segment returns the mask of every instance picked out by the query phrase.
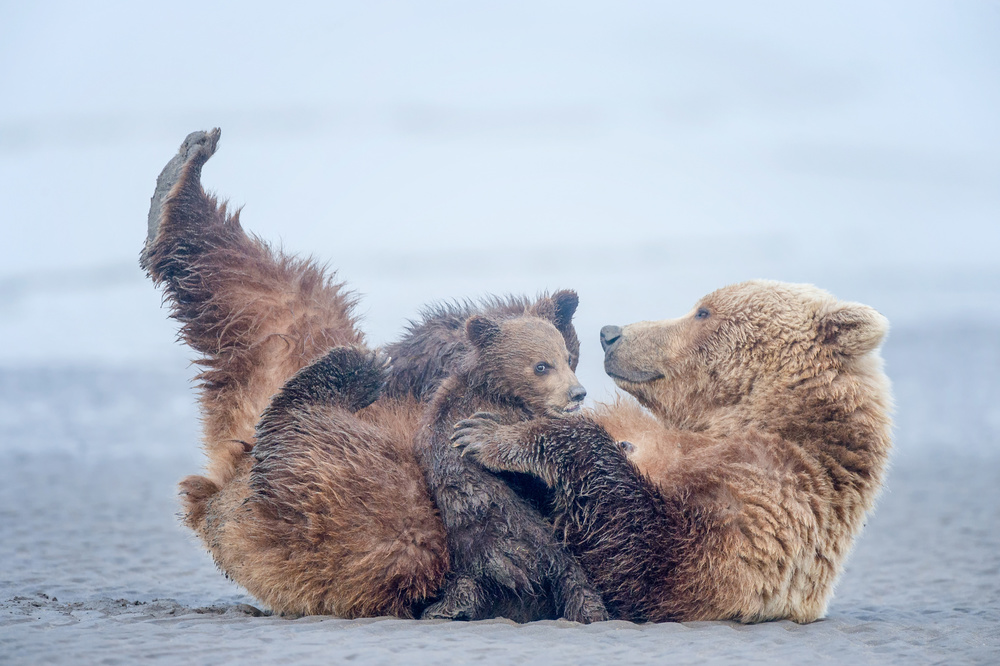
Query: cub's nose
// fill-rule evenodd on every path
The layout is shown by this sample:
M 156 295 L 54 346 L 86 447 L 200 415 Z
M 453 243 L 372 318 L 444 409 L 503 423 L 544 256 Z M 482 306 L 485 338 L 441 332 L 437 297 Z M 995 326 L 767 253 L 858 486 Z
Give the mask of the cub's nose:
M 569 393 L 569 397 L 570 401 L 577 402 L 582 402 L 587 394 L 586 388 L 578 384 L 570 389 Z
M 622 330 L 619 326 L 611 325 L 607 325 L 602 328 L 600 332 L 600 339 L 603 350 L 607 352 L 609 348 L 613 346 L 617 340 L 621 337 Z

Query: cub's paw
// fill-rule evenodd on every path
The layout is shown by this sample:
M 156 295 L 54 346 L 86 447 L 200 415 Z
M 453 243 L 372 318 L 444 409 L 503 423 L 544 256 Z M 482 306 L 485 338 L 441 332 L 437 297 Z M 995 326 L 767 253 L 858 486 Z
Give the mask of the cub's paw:
M 565 619 L 585 624 L 604 621 L 610 619 L 602 599 L 597 592 L 589 588 L 583 588 L 567 603 L 563 613 Z
M 419 619 L 436 619 L 461 620 L 467 621 L 479 619 L 480 611 L 484 603 L 483 591 L 479 584 L 471 578 L 464 576 L 458 576 L 446 583 L 439 600 L 424 609 Z
M 461 455 L 470 457 L 487 469 L 496 472 L 502 471 L 531 472 L 525 459 L 526 449 L 520 441 L 522 434 L 520 424 L 503 425 L 497 415 L 487 412 L 479 412 L 468 418 L 460 421 L 455 424 L 451 440 L 454 447 L 461 449 Z
M 456 423 L 450 439 L 454 447 L 460 449 L 462 457 L 469 456 L 478 461 L 482 457 L 488 458 L 496 453 L 495 449 L 501 444 L 498 434 L 502 426 L 499 417 L 495 414 L 487 412 L 478 412 L 470 417 Z

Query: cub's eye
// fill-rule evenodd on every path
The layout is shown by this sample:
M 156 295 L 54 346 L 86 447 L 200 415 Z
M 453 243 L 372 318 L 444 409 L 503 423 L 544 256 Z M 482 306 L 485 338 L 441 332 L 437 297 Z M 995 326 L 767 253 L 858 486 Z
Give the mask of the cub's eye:
M 709 317 L 711 313 L 707 308 L 699 308 L 695 314 L 695 318 L 700 320 L 705 319 Z
M 546 373 L 549 368 L 549 366 L 547 363 L 541 362 L 534 367 L 534 371 L 536 375 L 542 375 Z

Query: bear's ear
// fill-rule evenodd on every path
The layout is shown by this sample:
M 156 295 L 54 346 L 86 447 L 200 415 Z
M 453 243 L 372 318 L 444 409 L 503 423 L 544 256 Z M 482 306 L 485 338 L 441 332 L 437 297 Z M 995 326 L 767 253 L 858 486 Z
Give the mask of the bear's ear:
M 579 298 L 575 291 L 569 290 L 561 290 L 537 302 L 531 311 L 534 315 L 550 320 L 558 330 L 565 333 L 570 328 L 572 320 L 579 303 Z
M 821 311 L 817 327 L 820 342 L 832 346 L 842 353 L 850 355 L 860 355 L 876 349 L 882 342 L 889 330 L 889 321 L 873 308 L 857 303 L 837 303 L 824 312 Z
M 573 317 L 577 309 L 579 302 L 579 298 L 576 292 L 572 290 L 561 290 L 556 292 L 552 295 L 551 299 L 555 306 L 555 315 L 554 322 L 557 329 L 564 331 L 571 325 Z
M 480 315 L 475 315 L 466 320 L 466 332 L 467 336 L 474 346 L 481 349 L 488 346 L 500 336 L 500 327 L 498 323 L 487 317 Z

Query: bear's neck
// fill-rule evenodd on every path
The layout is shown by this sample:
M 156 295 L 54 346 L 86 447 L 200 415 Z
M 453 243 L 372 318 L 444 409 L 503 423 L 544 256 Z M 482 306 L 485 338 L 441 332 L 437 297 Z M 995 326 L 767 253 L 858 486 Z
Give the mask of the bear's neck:
M 748 404 L 743 418 L 738 419 L 739 428 L 748 427 L 775 434 L 787 441 L 796 444 L 826 470 L 835 493 L 857 493 L 867 509 L 881 485 L 891 446 L 891 408 L 888 385 L 883 374 L 868 375 L 841 375 L 822 386 L 792 387 L 757 397 Z M 767 413 L 767 419 L 763 422 L 751 416 Z

